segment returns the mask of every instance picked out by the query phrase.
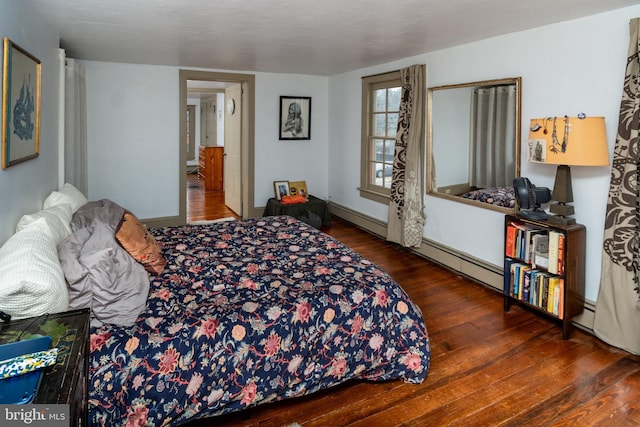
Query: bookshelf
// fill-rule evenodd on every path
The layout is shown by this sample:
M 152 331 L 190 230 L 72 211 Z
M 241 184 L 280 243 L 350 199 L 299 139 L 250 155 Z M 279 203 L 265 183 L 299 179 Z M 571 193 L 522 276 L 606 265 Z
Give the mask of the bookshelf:
M 505 218 L 504 261 L 504 311 L 508 312 L 512 303 L 520 304 L 548 316 L 562 325 L 563 340 L 568 338 L 572 319 L 583 311 L 585 298 L 585 270 L 586 228 L 579 224 L 568 225 L 552 224 L 545 221 L 533 220 L 517 215 L 507 214 Z

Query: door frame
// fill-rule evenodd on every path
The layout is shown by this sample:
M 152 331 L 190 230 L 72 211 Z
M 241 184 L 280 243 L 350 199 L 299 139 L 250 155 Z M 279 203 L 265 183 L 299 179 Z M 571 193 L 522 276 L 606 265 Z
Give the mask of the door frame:
M 217 81 L 235 83 L 240 83 L 244 90 L 242 96 L 241 110 L 242 128 L 241 153 L 241 175 L 242 211 L 237 213 L 243 218 L 256 217 L 262 214 L 256 210 L 254 198 L 255 172 L 255 75 L 249 74 L 228 73 L 179 69 L 179 118 L 186 117 L 187 93 L 187 80 Z M 185 144 L 179 143 L 179 220 L 182 224 L 186 224 L 186 151 Z M 186 140 L 186 121 L 181 119 L 179 130 L 179 142 Z

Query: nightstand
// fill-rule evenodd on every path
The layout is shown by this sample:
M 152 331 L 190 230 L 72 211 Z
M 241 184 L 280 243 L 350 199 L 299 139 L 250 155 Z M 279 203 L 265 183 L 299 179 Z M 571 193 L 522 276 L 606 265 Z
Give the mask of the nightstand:
M 318 228 L 321 226 L 329 226 L 331 223 L 331 217 L 326 201 L 310 195 L 306 203 L 284 204 L 274 198 L 270 198 L 264 211 L 263 216 L 269 216 L 288 215 L 308 223 Z M 315 215 L 320 224 L 314 224 L 311 218 Z
M 47 335 L 52 337 L 52 347 L 58 347 L 58 353 L 56 364 L 46 368 L 36 395 L 32 403 L 39 404 L 69 404 L 70 426 L 87 426 L 88 375 L 90 318 L 89 309 L 82 309 L 30 318 L 17 320 L 6 323 L 0 323 L 0 344 L 8 343 Z

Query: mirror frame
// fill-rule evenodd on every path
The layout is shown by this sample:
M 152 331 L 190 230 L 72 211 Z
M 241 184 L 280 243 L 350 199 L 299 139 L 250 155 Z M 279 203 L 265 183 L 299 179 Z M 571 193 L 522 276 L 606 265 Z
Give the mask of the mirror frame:
M 427 104 L 428 118 L 427 147 L 428 158 L 427 175 L 427 194 L 433 196 L 442 198 L 504 213 L 514 213 L 517 209 L 517 205 L 512 208 L 508 208 L 494 205 L 475 200 L 469 199 L 454 195 L 438 192 L 434 190 L 435 185 L 432 175 L 434 170 L 433 143 L 433 127 L 432 123 L 433 101 L 434 92 L 449 89 L 457 89 L 466 87 L 516 84 L 516 136 L 514 153 L 515 155 L 515 177 L 520 176 L 521 138 L 521 77 L 506 78 L 447 85 L 428 87 Z

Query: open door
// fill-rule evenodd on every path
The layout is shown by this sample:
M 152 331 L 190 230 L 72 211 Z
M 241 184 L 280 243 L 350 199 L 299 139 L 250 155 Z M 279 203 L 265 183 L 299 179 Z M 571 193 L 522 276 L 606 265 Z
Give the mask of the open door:
M 235 84 L 225 90 L 225 115 L 224 138 L 224 180 L 225 204 L 232 210 L 238 214 L 242 214 L 242 194 L 241 151 L 242 129 L 242 91 L 241 84 Z

